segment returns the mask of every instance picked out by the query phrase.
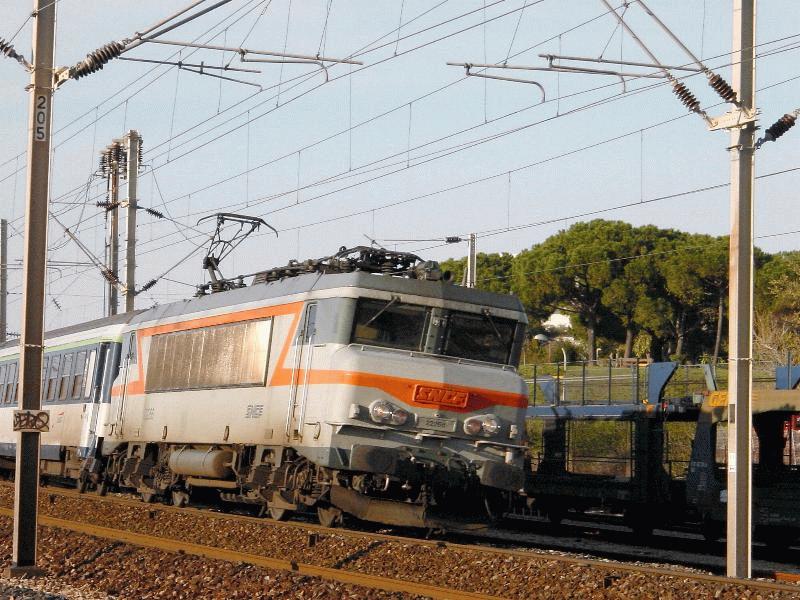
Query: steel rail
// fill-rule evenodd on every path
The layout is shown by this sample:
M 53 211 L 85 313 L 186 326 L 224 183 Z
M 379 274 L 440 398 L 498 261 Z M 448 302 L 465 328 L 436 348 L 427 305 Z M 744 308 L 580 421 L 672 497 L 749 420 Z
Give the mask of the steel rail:
M 115 496 L 103 496 L 82 494 L 72 489 L 45 487 L 43 493 L 101 502 L 119 503 L 137 507 L 144 511 L 161 510 L 178 514 L 189 514 L 216 519 L 254 523 L 264 527 L 289 527 L 337 536 L 450 549 L 460 551 L 478 552 L 532 560 L 552 561 L 604 570 L 681 578 L 722 585 L 740 585 L 763 590 L 800 594 L 800 585 L 779 581 L 731 578 L 727 576 L 693 572 L 670 566 L 662 567 L 630 564 L 621 562 L 551 553 L 537 550 L 500 548 L 483 545 L 424 539 L 392 534 L 383 534 L 344 528 L 331 528 L 313 523 L 285 521 L 279 522 L 263 518 L 214 512 L 204 508 L 192 507 L 181 508 L 168 505 L 145 505 L 138 499 Z M 474 539 L 490 542 L 496 538 L 486 535 L 480 536 L 476 535 Z M 459 537 L 470 536 L 469 532 L 458 532 Z M 6 514 L 10 509 L 0 508 L 0 514 Z M 0 487 L 11 487 L 8 483 L 0 482 Z
M 502 600 L 501 597 L 466 591 L 455 590 L 407 580 L 394 579 L 335 568 L 319 566 L 282 559 L 271 558 L 248 553 L 197 544 L 164 537 L 159 537 L 47 516 L 41 516 L 39 520 L 41 525 L 63 529 L 77 533 L 108 539 L 140 547 L 155 549 L 173 553 L 181 553 L 234 563 L 241 563 L 339 582 L 392 592 L 401 592 L 438 599 L 471 600 Z M 13 517 L 13 510 L 0 507 L 0 516 Z

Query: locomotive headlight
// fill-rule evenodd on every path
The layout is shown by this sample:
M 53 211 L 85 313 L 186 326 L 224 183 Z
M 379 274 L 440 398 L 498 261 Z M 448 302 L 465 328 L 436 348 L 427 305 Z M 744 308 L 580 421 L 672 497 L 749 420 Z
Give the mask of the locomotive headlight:
M 482 430 L 486 436 L 494 436 L 498 434 L 501 429 L 501 425 L 499 420 L 493 415 L 488 415 L 483 418 L 482 425 Z
M 468 435 L 479 435 L 481 431 L 481 422 L 480 418 L 470 418 L 464 421 L 464 432 Z
M 491 437 L 497 435 L 501 429 L 501 424 L 499 420 L 496 416 L 490 414 L 481 416 L 471 417 L 465 420 L 463 428 L 466 435 L 483 435 L 487 437 Z
M 410 413 L 386 401 L 381 400 L 377 400 L 370 405 L 369 410 L 370 417 L 374 422 L 379 423 L 397 425 L 404 425 L 409 419 Z
M 404 425 L 408 420 L 410 413 L 400 408 L 396 408 L 392 413 L 391 422 L 394 425 Z

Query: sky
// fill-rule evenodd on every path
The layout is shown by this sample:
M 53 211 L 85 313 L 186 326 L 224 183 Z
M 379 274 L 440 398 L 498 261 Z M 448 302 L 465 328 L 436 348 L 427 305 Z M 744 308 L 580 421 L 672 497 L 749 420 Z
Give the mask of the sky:
M 197 220 L 223 210 L 261 217 L 280 232 L 258 231 L 221 265 L 225 276 L 251 273 L 290 261 L 330 255 L 341 247 L 376 242 L 436 260 L 466 254 L 465 244 L 444 245 L 442 238 L 477 232 L 480 252 L 518 252 L 579 221 L 600 217 L 723 236 L 729 229 L 729 133 L 709 131 L 699 115 L 689 114 L 662 79 L 633 77 L 625 83 L 611 76 L 494 69 L 489 74 L 536 81 L 544 90 L 530 84 L 470 77 L 447 61 L 546 67 L 545 53 L 649 62 L 599 0 L 236 0 L 166 34 L 160 39 L 362 61 L 363 65 L 240 63 L 238 53 L 147 43 L 123 55 L 131 58 L 257 69 L 260 73 L 224 72 L 251 85 L 200 75 L 175 66 L 116 60 L 90 76 L 61 85 L 54 98 L 51 210 L 102 261 L 105 250 L 105 211 L 95 203 L 105 199 L 105 181 L 97 176 L 99 151 L 134 128 L 145 141 L 138 203 L 165 213 L 165 220 L 140 212 L 137 231 L 138 285 L 156 277 L 159 283 L 136 298 L 137 309 L 190 297 L 203 280 L 202 257 L 214 224 Z M 11 221 L 9 330 L 18 332 L 28 119 L 28 74 L 13 60 L 0 60 L 0 216 Z M 800 12 L 794 0 L 769 0 L 758 3 L 757 101 L 762 129 L 800 106 Z M 755 243 L 768 252 L 800 249 L 800 212 L 795 191 L 800 183 L 800 127 L 757 151 Z M 56 65 L 69 66 L 106 43 L 131 37 L 189 3 L 146 0 L 108 5 L 86 0 L 57 0 Z M 101 317 L 104 313 L 104 279 L 74 242 L 50 220 L 47 329 Z M 730 82 L 731 0 L 647 0 L 647 4 L 696 55 Z M 636 1 L 625 9 L 625 20 L 663 64 L 684 65 L 691 61 L 659 28 Z M 29 3 L 0 0 L 0 34 L 30 58 L 31 28 Z M 712 117 L 727 110 L 701 75 L 678 72 Z M 631 73 L 653 73 L 649 68 L 625 67 Z

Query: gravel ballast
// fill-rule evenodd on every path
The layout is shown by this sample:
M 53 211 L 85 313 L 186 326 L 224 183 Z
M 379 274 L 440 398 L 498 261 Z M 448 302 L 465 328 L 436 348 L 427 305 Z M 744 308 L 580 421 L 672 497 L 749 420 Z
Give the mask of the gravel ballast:
M 602 567 L 587 566 L 553 559 L 496 553 L 486 548 L 465 549 L 446 545 L 425 545 L 402 540 L 378 540 L 346 534 L 326 533 L 264 520 L 242 519 L 233 516 L 217 517 L 198 511 L 177 511 L 155 505 L 123 503 L 100 499 L 90 494 L 80 497 L 62 495 L 43 490 L 40 496 L 41 513 L 65 519 L 297 562 L 425 583 L 442 587 L 518 599 L 541 598 L 605 598 L 722 599 L 757 598 L 762 600 L 800 598 L 800 587 L 797 593 L 764 590 L 745 585 L 697 581 L 678 571 L 673 574 L 655 575 L 615 569 L 613 561 Z M 191 578 L 197 559 L 181 556 L 179 561 L 190 560 L 177 579 L 160 572 L 158 583 L 165 591 Z M 0 486 L 0 505 L 10 506 L 14 490 Z M 236 584 L 249 588 L 249 578 L 239 574 Z M 134 556 L 147 555 L 148 551 L 140 550 Z M 227 595 L 220 598 L 255 597 Z M 229 593 L 239 588 L 228 587 Z
M 44 577 L 29 579 L 0 579 L 0 598 L 35 600 L 85 600 L 166 598 L 230 600 L 249 599 L 322 599 L 411 600 L 411 595 L 386 592 L 263 568 L 138 547 L 48 527 L 39 527 L 39 564 L 48 574 Z M 4 567 L 11 563 L 11 520 L 0 517 L 0 553 Z

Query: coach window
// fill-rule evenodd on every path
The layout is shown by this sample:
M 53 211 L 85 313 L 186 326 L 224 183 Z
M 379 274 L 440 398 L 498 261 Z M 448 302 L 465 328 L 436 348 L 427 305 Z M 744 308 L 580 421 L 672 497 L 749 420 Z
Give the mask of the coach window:
M 2 402 L 4 395 L 6 379 L 7 372 L 8 368 L 8 364 L 2 364 L 0 367 L 0 402 Z
M 70 396 L 75 399 L 79 399 L 83 397 L 83 387 L 85 375 L 87 351 L 81 351 L 77 353 L 73 369 L 73 378 Z
M 40 389 L 40 395 L 41 401 L 44 401 L 46 392 L 47 372 L 50 355 L 44 355 L 42 361 L 42 373 Z
M 46 398 L 47 401 L 54 401 L 57 396 L 57 386 L 62 357 L 62 355 L 55 355 L 51 357 L 48 373 L 47 395 Z
M 12 366 L 13 376 L 13 381 L 9 387 L 10 389 L 8 403 L 18 403 L 18 363 L 15 362 Z
M 93 382 L 95 375 L 95 364 L 97 353 L 96 349 L 88 352 L 88 358 L 86 363 L 84 379 L 85 379 L 83 395 L 87 398 L 91 397 Z M 94 400 L 98 402 L 98 399 Z
M 10 402 L 11 389 L 13 385 L 13 368 L 15 363 L 11 362 L 5 365 L 5 372 L 2 380 L 3 384 L 0 388 L 0 403 L 4 404 Z
M 62 360 L 63 362 L 60 376 L 58 394 L 58 399 L 64 401 L 69 398 L 70 386 L 70 380 L 72 376 L 72 370 L 75 357 L 74 353 L 65 354 Z

